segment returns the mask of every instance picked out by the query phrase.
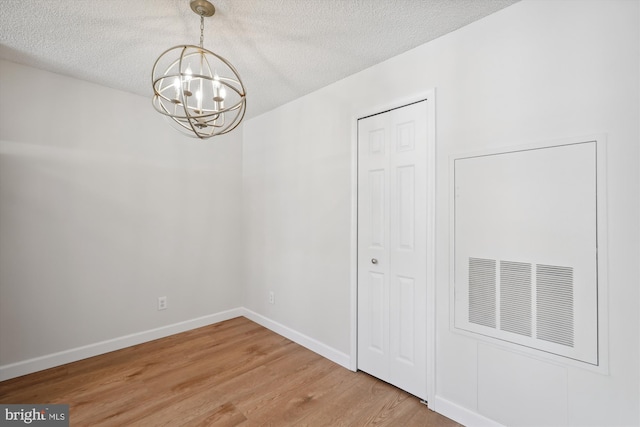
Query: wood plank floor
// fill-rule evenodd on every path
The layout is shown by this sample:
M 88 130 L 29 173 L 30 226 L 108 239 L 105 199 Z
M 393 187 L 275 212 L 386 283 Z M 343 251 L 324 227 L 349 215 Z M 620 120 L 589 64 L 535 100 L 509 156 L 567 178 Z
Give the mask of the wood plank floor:
M 431 411 L 416 398 L 390 385 L 361 372 L 354 373 L 243 317 L 239 317 L 213 325 L 6 381 L 0 383 L 0 403 L 70 404 L 70 425 L 75 426 L 364 426 L 457 426 L 460 425 Z

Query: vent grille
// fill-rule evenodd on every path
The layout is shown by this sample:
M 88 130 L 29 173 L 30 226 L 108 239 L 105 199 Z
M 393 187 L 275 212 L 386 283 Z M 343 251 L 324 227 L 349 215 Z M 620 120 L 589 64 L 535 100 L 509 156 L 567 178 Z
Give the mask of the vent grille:
M 537 296 L 536 313 L 537 327 L 536 338 L 567 346 L 574 347 L 574 315 L 573 308 L 574 304 L 573 285 L 573 268 L 565 267 L 546 265 L 536 265 L 536 292 Z
M 469 258 L 469 322 L 493 328 L 496 327 L 496 260 L 477 258 Z
M 530 337 L 532 334 L 532 311 L 531 300 L 532 296 L 531 283 L 531 264 L 519 262 L 500 261 L 500 329 L 506 331 Z
M 574 305 L 573 268 L 540 264 L 535 265 L 535 277 L 533 273 L 533 264 L 521 262 L 503 261 L 481 258 L 469 258 L 469 301 L 468 308 L 469 322 L 475 324 L 518 335 L 574 348 Z M 499 263 L 499 276 L 497 269 Z

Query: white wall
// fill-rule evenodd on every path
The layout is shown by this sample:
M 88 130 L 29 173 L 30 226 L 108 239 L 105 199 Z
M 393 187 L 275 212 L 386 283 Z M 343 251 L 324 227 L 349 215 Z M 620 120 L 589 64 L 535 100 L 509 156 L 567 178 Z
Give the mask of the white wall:
M 247 122 L 244 128 L 243 173 L 244 215 L 245 307 L 292 328 L 344 353 L 349 353 L 349 328 L 350 222 L 350 140 L 349 115 L 328 115 L 305 99 L 298 102 L 286 105 L 272 114 L 266 114 Z M 268 294 L 272 290 L 275 295 L 275 305 L 268 304 Z M 330 117 L 331 122 L 318 121 Z
M 150 99 L 0 60 L 0 367 L 8 367 L 62 352 L 211 315 L 241 306 L 240 249 L 241 131 L 205 142 L 181 136 L 153 109 Z M 157 296 L 168 296 L 168 310 L 156 311 Z M 5 376 L 19 371 L 8 369 Z
M 639 92 L 639 2 L 631 0 L 589 1 L 524 1 L 475 23 L 244 123 L 243 166 L 245 291 L 246 307 L 346 354 L 351 352 L 350 250 L 352 135 L 355 116 L 435 87 L 436 91 L 437 142 L 436 285 L 437 321 L 436 400 L 429 405 L 470 425 L 489 420 L 506 425 L 639 425 L 639 411 L 639 245 Z M 524 356 L 452 331 L 450 327 L 449 276 L 449 158 L 450 154 L 600 133 L 608 135 L 609 346 L 609 375 Z M 266 293 L 274 290 L 277 303 L 269 305 Z

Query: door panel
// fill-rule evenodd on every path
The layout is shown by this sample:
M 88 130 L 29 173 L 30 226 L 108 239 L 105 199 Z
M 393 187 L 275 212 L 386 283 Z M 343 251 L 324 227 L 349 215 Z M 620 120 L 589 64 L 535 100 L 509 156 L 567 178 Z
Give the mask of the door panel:
M 399 167 L 397 173 L 397 187 L 396 191 L 398 195 L 398 250 L 405 250 L 412 251 L 414 248 L 414 240 L 415 232 L 414 228 L 415 212 L 415 174 L 414 165 Z
M 385 170 L 374 170 L 369 172 L 369 186 L 370 192 L 369 196 L 370 204 L 369 208 L 370 216 L 371 232 L 369 237 L 370 241 L 370 247 L 380 249 L 384 249 L 386 232 L 385 228 L 386 216 L 385 207 L 386 209 L 385 184 Z
M 415 298 L 415 281 L 411 278 L 399 277 L 397 285 L 399 289 L 400 305 L 403 309 L 399 311 L 399 316 L 398 329 L 392 333 L 398 337 L 398 349 L 397 360 L 404 363 L 415 364 L 415 342 L 414 338 L 415 332 L 415 312 L 413 302 Z
M 384 329 L 386 322 L 384 306 L 385 297 L 384 292 L 384 276 L 378 273 L 370 273 L 368 286 L 369 286 L 370 303 L 368 304 L 369 308 L 369 324 L 370 332 L 368 345 L 369 349 L 380 354 L 384 354 L 385 342 L 385 333 Z

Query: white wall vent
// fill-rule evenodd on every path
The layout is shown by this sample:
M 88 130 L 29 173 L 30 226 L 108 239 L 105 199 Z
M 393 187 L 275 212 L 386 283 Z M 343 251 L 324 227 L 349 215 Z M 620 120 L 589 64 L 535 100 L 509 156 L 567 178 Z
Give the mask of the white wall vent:
M 573 298 L 573 269 L 569 267 L 564 267 L 544 265 L 536 265 L 536 288 L 537 296 L 536 311 L 537 327 L 536 338 L 571 347 L 574 345 L 574 321 Z
M 597 140 L 452 157 L 453 195 L 452 208 L 454 327 L 481 336 L 565 357 L 595 365 L 599 364 L 598 215 Z
M 500 261 L 500 328 L 501 330 L 530 337 L 532 332 L 532 324 L 531 303 L 532 299 L 531 284 L 531 265 L 527 263 L 507 261 Z
M 469 258 L 469 322 L 479 325 L 496 328 L 496 264 L 495 260 L 491 260 L 475 258 Z
M 574 329 L 573 292 L 573 269 L 569 267 L 552 266 L 539 264 L 535 266 L 535 276 L 530 263 L 473 258 L 469 258 L 469 291 L 468 298 L 469 322 L 476 324 L 532 338 L 535 332 L 535 338 L 563 345 L 573 347 Z M 535 297 L 536 304 L 531 304 Z M 499 311 L 496 309 L 499 300 Z

